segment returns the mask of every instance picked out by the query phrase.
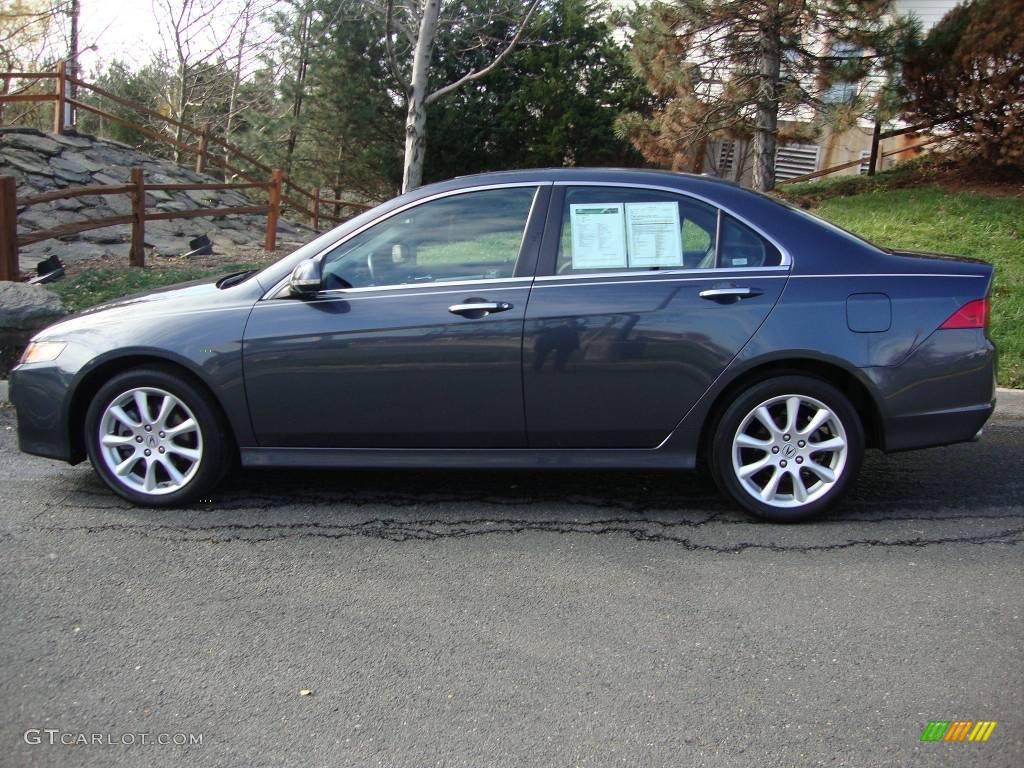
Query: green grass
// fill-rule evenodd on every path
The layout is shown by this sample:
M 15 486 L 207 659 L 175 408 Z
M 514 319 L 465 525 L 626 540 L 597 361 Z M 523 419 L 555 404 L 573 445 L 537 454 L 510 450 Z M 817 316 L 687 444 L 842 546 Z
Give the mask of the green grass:
M 183 282 L 255 268 L 260 265 L 243 263 L 229 263 L 222 266 L 213 267 L 110 268 L 89 270 L 47 286 L 59 295 L 68 311 L 74 312 L 133 294 Z
M 879 185 L 856 177 L 851 181 L 823 183 L 813 193 L 816 201 L 811 210 L 827 219 L 880 245 L 895 248 L 938 252 L 979 258 L 996 266 L 996 276 L 992 295 L 991 335 L 1000 350 L 999 381 L 1002 386 L 1024 388 L 1024 198 L 993 196 L 975 192 L 953 192 L 934 187 L 892 189 L 883 173 Z M 786 197 L 792 199 L 806 193 L 802 188 L 813 186 L 806 184 L 783 189 Z
M 419 246 L 415 260 L 417 264 L 447 265 L 454 266 L 469 263 L 500 263 L 509 262 L 514 263 L 519 252 L 523 236 L 521 232 L 513 231 L 483 236 L 473 240 L 458 240 L 447 244 L 437 243 Z

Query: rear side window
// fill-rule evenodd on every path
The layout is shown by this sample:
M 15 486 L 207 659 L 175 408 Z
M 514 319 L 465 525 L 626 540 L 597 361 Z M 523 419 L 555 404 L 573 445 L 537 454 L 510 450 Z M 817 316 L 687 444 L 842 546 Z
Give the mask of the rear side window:
M 556 269 L 557 274 L 591 273 L 605 271 L 644 271 L 662 269 L 709 269 L 714 267 L 717 235 L 717 209 L 702 202 L 669 193 L 631 188 L 580 187 L 567 189 L 563 208 L 562 227 Z
M 595 187 L 567 188 L 563 206 L 561 234 L 556 265 L 556 274 L 572 274 L 670 269 L 738 269 L 781 265 L 783 259 L 778 249 L 750 228 L 709 204 L 683 195 L 635 188 Z
M 727 214 L 722 212 L 718 260 L 717 267 L 724 269 L 738 269 L 742 268 L 779 266 L 782 261 L 780 252 L 775 246 L 748 227 Z

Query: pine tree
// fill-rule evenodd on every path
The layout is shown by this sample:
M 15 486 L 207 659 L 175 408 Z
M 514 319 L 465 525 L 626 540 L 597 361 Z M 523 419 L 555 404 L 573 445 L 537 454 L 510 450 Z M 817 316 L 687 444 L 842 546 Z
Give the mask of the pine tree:
M 812 137 L 826 121 L 838 127 L 849 126 L 859 117 L 876 111 L 883 88 L 863 88 L 856 84 L 873 75 L 882 86 L 917 28 L 912 21 L 895 16 L 893 0 L 678 0 L 654 3 L 638 10 L 628 22 L 633 28 L 635 66 L 659 98 L 659 107 L 649 120 L 633 114 L 621 119 L 618 130 L 629 136 L 649 160 L 679 169 L 698 167 L 708 142 L 726 136 L 753 139 L 753 187 L 764 192 L 773 188 L 775 148 L 780 138 Z M 788 134 L 779 128 L 784 121 Z

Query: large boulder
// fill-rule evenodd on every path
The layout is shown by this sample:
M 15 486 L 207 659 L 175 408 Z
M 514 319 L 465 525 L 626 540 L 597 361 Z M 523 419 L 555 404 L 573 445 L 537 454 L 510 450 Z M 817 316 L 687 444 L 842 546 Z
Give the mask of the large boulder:
M 0 281 L 0 329 L 36 330 L 65 315 L 65 311 L 61 299 L 56 294 L 40 285 L 7 281 Z
M 6 281 L 0 281 L 0 379 L 7 377 L 9 371 L 17 362 L 29 338 L 37 331 L 61 318 L 65 313 L 62 302 L 56 294 L 39 285 Z

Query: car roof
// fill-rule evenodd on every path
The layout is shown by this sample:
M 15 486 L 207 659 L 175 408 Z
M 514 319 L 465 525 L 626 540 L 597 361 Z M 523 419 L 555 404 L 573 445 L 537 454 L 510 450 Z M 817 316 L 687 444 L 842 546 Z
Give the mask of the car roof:
M 538 182 L 596 182 L 642 184 L 695 190 L 702 187 L 740 189 L 738 184 L 712 176 L 653 169 L 620 168 L 555 167 L 489 172 L 456 177 L 452 179 L 423 187 L 416 191 L 434 191 L 480 185 Z

